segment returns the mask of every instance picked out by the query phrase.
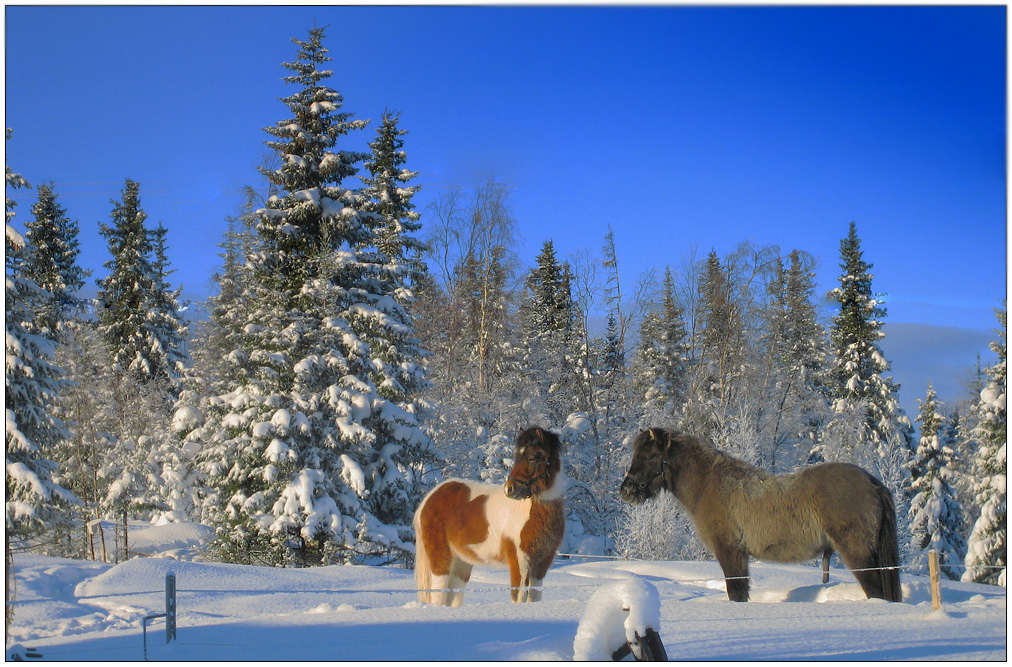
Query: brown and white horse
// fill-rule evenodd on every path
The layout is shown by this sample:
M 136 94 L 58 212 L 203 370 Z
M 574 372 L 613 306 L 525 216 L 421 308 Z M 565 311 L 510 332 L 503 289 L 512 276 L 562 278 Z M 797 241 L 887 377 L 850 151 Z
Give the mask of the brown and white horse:
M 564 509 L 565 477 L 561 470 L 559 437 L 552 433 L 535 426 L 520 432 L 515 441 L 515 463 L 504 486 L 457 479 L 445 480 L 426 495 L 413 516 L 416 541 L 415 577 L 420 601 L 453 606 L 461 605 L 463 592 L 474 564 L 503 565 L 509 567 L 512 602 L 537 601 L 541 599 L 540 586 L 562 540 L 565 526 Z

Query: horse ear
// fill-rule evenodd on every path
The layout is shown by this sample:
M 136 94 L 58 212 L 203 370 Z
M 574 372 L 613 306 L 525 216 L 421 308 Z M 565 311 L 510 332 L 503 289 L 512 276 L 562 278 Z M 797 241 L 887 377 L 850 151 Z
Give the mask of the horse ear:
M 538 439 L 544 446 L 561 450 L 561 440 L 554 432 L 547 431 L 540 427 L 535 427 L 534 431 Z
M 650 428 L 650 435 L 661 450 L 670 454 L 670 452 L 674 442 L 671 432 L 666 429 L 660 428 Z

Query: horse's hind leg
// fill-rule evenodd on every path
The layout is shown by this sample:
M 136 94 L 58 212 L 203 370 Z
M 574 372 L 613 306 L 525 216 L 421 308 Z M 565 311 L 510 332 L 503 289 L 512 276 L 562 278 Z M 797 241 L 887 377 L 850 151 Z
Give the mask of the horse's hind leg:
M 827 584 L 829 580 L 830 561 L 833 551 L 831 548 L 827 548 L 823 553 L 822 568 L 823 573 L 822 580 L 822 584 Z
M 462 605 L 464 589 L 469 580 L 473 566 L 455 556 L 452 561 L 444 593 L 443 605 L 457 607 Z
M 724 574 L 727 593 L 730 600 L 742 602 L 749 601 L 749 578 L 748 553 L 739 548 L 717 545 L 714 550 L 715 554 Z
M 841 536 L 841 540 L 834 540 L 834 548 L 860 585 L 868 598 L 880 598 L 887 599 L 882 584 L 882 575 L 875 555 L 868 545 L 861 543 L 857 536 Z

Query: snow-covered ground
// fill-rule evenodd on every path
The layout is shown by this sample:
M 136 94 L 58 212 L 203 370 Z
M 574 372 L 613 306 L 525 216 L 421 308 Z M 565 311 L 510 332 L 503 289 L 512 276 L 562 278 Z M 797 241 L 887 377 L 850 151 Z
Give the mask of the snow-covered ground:
M 161 661 L 448 660 L 572 660 L 578 633 L 583 645 L 610 631 L 605 620 L 622 616 L 591 608 L 614 599 L 659 604 L 660 635 L 670 660 L 1007 660 L 1007 594 L 1004 588 L 942 581 L 942 609 L 933 612 L 927 578 L 903 575 L 903 604 L 866 599 L 847 569 L 833 569 L 829 585 L 822 585 L 818 567 L 753 563 L 752 603 L 728 602 L 716 562 L 657 562 L 586 559 L 557 560 L 545 580 L 544 601 L 530 604 L 509 604 L 506 571 L 476 568 L 461 608 L 445 608 L 417 603 L 411 570 L 361 566 L 282 569 L 194 562 L 189 547 L 203 535 L 198 526 L 171 524 L 131 533 L 131 547 L 161 556 L 132 559 L 117 565 L 25 555 L 16 557 L 17 595 L 13 624 L 7 638 L 7 656 L 35 647 L 45 661 L 143 660 L 141 620 L 146 614 L 164 612 L 165 574 L 175 573 L 178 596 L 178 639 L 166 645 L 163 619 L 152 620 L 147 628 L 148 659 Z M 635 586 L 614 587 L 621 579 L 639 579 Z M 637 612 L 654 621 L 655 610 L 644 608 Z M 613 594 L 592 595 L 608 585 Z

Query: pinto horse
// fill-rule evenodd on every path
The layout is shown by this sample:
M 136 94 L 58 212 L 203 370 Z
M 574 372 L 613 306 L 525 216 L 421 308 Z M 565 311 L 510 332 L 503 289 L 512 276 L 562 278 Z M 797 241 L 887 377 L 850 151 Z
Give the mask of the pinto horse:
M 457 479 L 444 481 L 427 494 L 416 511 L 413 522 L 416 536 L 415 574 L 419 601 L 459 607 L 474 564 L 506 565 L 510 570 L 511 598 L 515 603 L 541 600 L 540 586 L 562 540 L 565 526 L 564 509 L 565 477 L 561 470 L 560 441 L 557 435 L 535 426 L 521 432 L 515 440 L 515 463 L 504 486 Z

